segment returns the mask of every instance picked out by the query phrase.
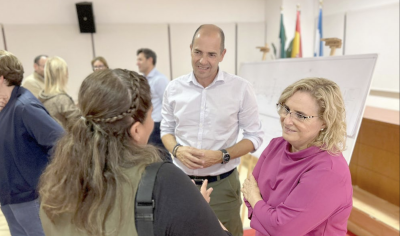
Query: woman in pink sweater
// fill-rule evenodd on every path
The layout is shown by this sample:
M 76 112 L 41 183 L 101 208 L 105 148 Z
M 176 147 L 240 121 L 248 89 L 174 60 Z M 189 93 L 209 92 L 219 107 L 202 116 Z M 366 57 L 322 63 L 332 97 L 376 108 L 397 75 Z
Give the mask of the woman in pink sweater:
M 249 213 L 250 225 L 257 231 L 256 236 L 269 235 L 287 235 L 291 236 L 300 235 L 346 235 L 347 229 L 347 221 L 352 208 L 352 188 L 350 172 L 347 163 L 341 152 L 345 149 L 346 136 L 345 107 L 339 87 L 336 83 L 322 78 L 308 78 L 296 82 L 285 89 L 282 93 L 277 104 L 277 108 L 282 128 L 282 137 L 273 139 L 261 155 L 252 175 L 244 182 L 242 190 Z

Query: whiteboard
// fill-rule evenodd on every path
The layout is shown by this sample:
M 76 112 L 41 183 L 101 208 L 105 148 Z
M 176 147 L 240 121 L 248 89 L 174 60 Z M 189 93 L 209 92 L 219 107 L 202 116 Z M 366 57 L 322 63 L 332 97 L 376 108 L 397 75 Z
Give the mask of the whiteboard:
M 369 93 L 372 77 L 377 58 L 377 54 L 368 54 L 364 55 L 342 56 L 311 58 L 285 59 L 265 62 L 251 63 L 242 63 L 239 76 L 251 82 L 257 97 L 259 108 L 260 119 L 262 123 L 265 134 L 263 144 L 253 155 L 259 157 L 272 138 L 278 137 L 282 135 L 282 131 L 279 122 L 279 117 L 276 111 L 276 104 L 282 91 L 289 85 L 298 80 L 309 77 L 320 77 L 332 80 L 340 86 L 345 103 L 346 109 L 347 132 L 348 136 L 347 149 L 343 154 L 349 163 L 362 118 L 365 107 L 366 100 Z

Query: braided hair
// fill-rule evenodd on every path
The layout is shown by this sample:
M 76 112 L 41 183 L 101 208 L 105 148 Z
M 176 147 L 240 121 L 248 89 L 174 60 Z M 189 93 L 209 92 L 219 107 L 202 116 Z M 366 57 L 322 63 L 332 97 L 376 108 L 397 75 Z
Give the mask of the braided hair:
M 128 202 L 133 202 L 133 195 L 128 196 L 122 192 L 122 183 L 130 182 L 123 170 L 136 166 L 140 171 L 136 174 L 141 175 L 146 165 L 161 160 L 157 149 L 152 146 L 140 146 L 134 143 L 129 134 L 130 127 L 136 122 L 144 122 L 151 107 L 151 97 L 149 84 L 145 78 L 135 72 L 120 69 L 96 71 L 87 77 L 81 85 L 78 97 L 80 113 L 74 114 L 72 121 L 67 127 L 67 132 L 57 143 L 53 159 L 41 177 L 39 191 L 44 211 L 51 220 L 55 222 L 62 213 L 73 213 L 72 222 L 74 226 L 90 235 L 106 235 L 105 228 L 105 222 L 116 202 L 121 202 L 123 197 L 129 198 Z M 121 213 L 131 208 L 124 206 L 120 206 L 120 219 L 116 220 L 122 224 L 125 214 Z M 136 185 L 130 189 L 136 189 Z

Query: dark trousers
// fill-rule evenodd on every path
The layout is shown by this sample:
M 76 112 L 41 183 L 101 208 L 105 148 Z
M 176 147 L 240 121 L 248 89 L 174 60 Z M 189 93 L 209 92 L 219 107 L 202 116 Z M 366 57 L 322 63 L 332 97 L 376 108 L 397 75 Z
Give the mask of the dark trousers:
M 160 122 L 154 122 L 154 127 L 153 131 L 150 136 L 149 139 L 148 143 L 153 145 L 159 148 L 161 155 L 161 157 L 165 160 L 167 160 L 172 161 L 172 160 L 169 153 L 162 143 L 160 135 Z

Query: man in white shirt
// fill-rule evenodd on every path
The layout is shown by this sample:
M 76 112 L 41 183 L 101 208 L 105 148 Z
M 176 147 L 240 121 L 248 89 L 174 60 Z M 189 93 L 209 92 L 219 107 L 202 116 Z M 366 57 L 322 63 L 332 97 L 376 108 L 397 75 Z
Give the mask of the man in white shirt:
M 224 226 L 235 236 L 242 236 L 243 230 L 240 215 L 241 198 L 239 177 L 236 168 L 240 162 L 239 157 L 255 150 L 261 145 L 263 136 L 255 94 L 249 82 L 237 76 L 229 74 L 220 70 L 218 65 L 224 58 L 226 51 L 224 47 L 224 33 L 220 28 L 214 25 L 202 25 L 196 31 L 190 46 L 193 72 L 175 79 L 170 82 L 164 94 L 161 128 L 161 135 L 164 145 L 174 156 L 174 163 L 184 171 L 189 177 L 195 181 L 196 185 L 201 186 L 202 180 L 207 179 L 209 183 L 208 186 L 214 189 L 211 195 L 210 205 Z M 243 130 L 243 139 L 237 142 L 239 130 Z
M 151 89 L 152 105 L 153 105 L 152 118 L 154 122 L 154 128 L 152 133 L 149 139 L 149 143 L 157 146 L 167 153 L 161 140 L 160 133 L 160 123 L 162 119 L 161 113 L 163 97 L 164 92 L 168 84 L 169 80 L 155 68 L 157 56 L 156 56 L 155 52 L 147 48 L 142 48 L 137 51 L 137 65 L 139 70 L 147 79 Z
M 39 96 L 40 91 L 44 89 L 44 69 L 48 56 L 46 55 L 38 55 L 34 60 L 34 72 L 23 80 L 22 85 L 24 87 L 30 91 L 34 96 L 38 98 Z

